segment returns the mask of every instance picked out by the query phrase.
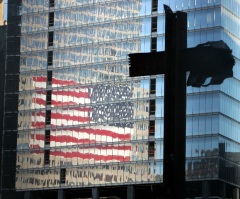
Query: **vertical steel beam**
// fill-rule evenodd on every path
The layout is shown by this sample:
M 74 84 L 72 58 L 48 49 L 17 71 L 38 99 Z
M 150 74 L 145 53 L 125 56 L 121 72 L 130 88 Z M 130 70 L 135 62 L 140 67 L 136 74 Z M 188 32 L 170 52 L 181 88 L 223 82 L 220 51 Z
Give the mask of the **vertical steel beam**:
M 211 184 L 208 182 L 210 181 L 203 181 L 202 184 L 202 198 L 204 199 L 208 199 L 211 194 L 210 193 L 211 186 L 210 188 Z
M 92 199 L 99 199 L 99 188 L 95 187 L 96 188 L 92 188 Z
M 65 199 L 66 198 L 65 195 L 65 190 L 61 189 L 59 189 L 58 192 L 58 199 Z
M 221 198 L 226 199 L 226 183 L 225 182 L 221 182 L 220 180 L 219 184 L 220 182 L 220 195 L 221 193 L 220 197 L 223 197 Z
M 24 193 L 24 199 L 32 199 L 32 195 L 30 191 L 28 191 Z
M 127 199 L 135 199 L 135 190 L 134 186 L 130 185 L 128 186 L 127 187 Z
M 185 166 L 186 132 L 186 72 L 183 66 L 179 65 L 180 50 L 187 48 L 187 14 L 183 12 L 179 12 L 173 13 L 169 7 L 165 6 L 165 10 L 166 16 L 165 35 L 165 50 L 166 54 L 165 59 L 165 75 L 164 98 L 164 157 L 163 180 L 170 198 L 185 199 Z M 168 7 L 170 11 L 166 9 Z

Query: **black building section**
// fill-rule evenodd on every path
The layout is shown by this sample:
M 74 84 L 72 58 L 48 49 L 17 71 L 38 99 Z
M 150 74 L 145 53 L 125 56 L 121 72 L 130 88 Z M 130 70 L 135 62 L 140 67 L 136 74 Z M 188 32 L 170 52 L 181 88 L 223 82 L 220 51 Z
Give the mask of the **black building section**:
M 6 42 L 6 26 L 1 26 L 0 29 L 0 86 L 1 84 L 0 91 L 0 146 L 2 146 L 3 126 L 3 118 L 4 100 L 4 90 L 5 72 L 5 60 Z M 0 166 L 2 162 L 2 150 L 1 148 L 0 155 Z M 2 172 L 0 175 L 1 176 L 2 176 Z M 0 171 L 1 173 L 1 169 Z
M 1 61 L 1 103 L 3 109 L 1 111 L 1 135 L 2 133 L 1 148 L 2 152 L 1 153 L 1 180 L 0 184 L 1 198 L 6 199 L 21 198 L 23 195 L 23 193 L 15 193 L 15 183 L 16 161 L 17 120 L 18 112 L 17 114 L 18 106 L 18 95 L 19 73 L 20 47 L 20 37 L 21 29 L 20 25 L 21 19 L 20 13 L 21 5 L 21 0 L 8 0 L 8 25 L 4 28 L 6 28 L 6 41 L 5 56 L 0 58 L 5 58 L 5 63 Z

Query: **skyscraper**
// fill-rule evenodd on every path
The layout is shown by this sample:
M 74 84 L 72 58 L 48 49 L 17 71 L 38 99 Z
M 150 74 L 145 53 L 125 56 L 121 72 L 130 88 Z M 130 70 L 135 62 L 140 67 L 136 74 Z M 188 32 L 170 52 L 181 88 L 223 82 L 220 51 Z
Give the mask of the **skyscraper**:
M 186 180 L 196 182 L 202 186 L 205 194 L 209 194 L 223 196 L 231 186 L 239 187 L 239 145 L 240 139 L 238 135 L 239 123 L 239 67 L 239 11 L 240 2 L 232 0 L 173 0 L 169 1 L 145 0 L 113 1 L 101 0 L 9 0 L 8 26 L 5 91 L 5 107 L 3 141 L 2 190 L 10 188 L 25 192 L 27 197 L 39 190 L 58 190 L 59 197 L 76 188 L 83 189 L 93 187 L 106 187 L 162 184 L 163 178 L 163 75 L 134 78 L 128 78 L 128 53 L 164 51 L 164 21 L 163 4 L 168 4 L 174 11 L 178 10 L 188 12 L 188 48 L 209 41 L 224 40 L 233 50 L 236 61 L 233 78 L 225 80 L 223 85 L 198 88 L 187 87 L 187 111 Z M 217 186 L 222 186 L 223 194 L 219 190 L 207 190 L 207 183 Z M 198 197 L 200 193 L 190 193 L 191 197 Z

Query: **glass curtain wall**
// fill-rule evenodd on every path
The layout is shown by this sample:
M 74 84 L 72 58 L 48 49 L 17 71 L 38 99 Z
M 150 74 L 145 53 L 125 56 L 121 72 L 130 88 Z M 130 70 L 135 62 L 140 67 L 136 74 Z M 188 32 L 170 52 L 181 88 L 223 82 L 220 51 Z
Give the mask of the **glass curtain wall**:
M 163 11 L 163 4 L 170 5 L 173 11 L 182 10 L 188 13 L 188 47 L 192 47 L 200 43 L 224 39 L 237 54 L 235 43 L 227 40 L 232 37 L 231 29 L 222 25 L 228 13 L 219 0 L 180 1 L 158 0 L 132 0 L 128 1 L 86 0 L 22 0 L 20 12 L 21 16 L 21 36 L 18 116 L 16 188 L 20 190 L 33 189 L 103 185 L 154 183 L 162 182 L 163 170 L 163 106 L 164 80 L 162 75 L 147 77 L 129 78 L 128 65 L 128 53 L 164 51 L 164 39 L 165 19 Z M 230 167 L 227 163 L 239 152 L 239 144 L 235 133 L 239 124 L 237 108 L 239 98 L 236 90 L 239 76 L 236 71 L 235 77 L 226 81 L 220 86 L 211 86 L 204 88 L 197 88 L 187 87 L 187 148 L 186 175 L 188 180 L 211 179 L 218 179 L 223 168 Z M 227 144 L 235 142 L 234 150 L 226 148 Z M 234 23 L 236 18 L 236 14 L 230 16 Z M 234 168 L 238 168 L 238 162 L 234 162 Z M 233 178 L 227 180 L 232 183 L 236 183 Z M 238 71 L 238 63 L 233 70 Z
M 132 183 L 162 182 L 162 173 L 163 89 L 162 79 L 160 75 L 155 82 L 153 95 L 150 94 L 150 77 L 132 79 L 128 78 L 128 52 L 149 52 L 151 48 L 151 35 L 152 11 L 151 2 L 139 1 L 105 1 L 101 2 L 83 1 L 44 1 L 40 2 L 22 0 L 21 49 L 18 114 L 17 172 L 16 189 L 32 189 L 46 187 L 56 187 L 104 185 Z M 155 89 L 156 83 L 160 90 L 156 93 Z M 149 130 L 151 123 L 151 135 Z

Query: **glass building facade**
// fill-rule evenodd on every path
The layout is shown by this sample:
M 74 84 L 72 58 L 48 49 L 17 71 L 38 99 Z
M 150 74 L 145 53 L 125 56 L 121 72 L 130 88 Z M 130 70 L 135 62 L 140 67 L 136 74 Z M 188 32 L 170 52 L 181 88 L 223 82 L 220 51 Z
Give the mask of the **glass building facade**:
M 15 26 L 20 28 L 20 37 L 13 35 L 20 39 L 20 56 L 16 54 L 13 62 L 16 66 L 20 65 L 19 71 L 19 81 L 12 83 L 18 87 L 14 92 L 6 90 L 5 96 L 11 92 L 18 96 L 17 113 L 10 110 L 5 111 L 4 137 L 16 138 L 16 163 L 15 189 L 19 191 L 104 186 L 163 183 L 163 107 L 164 79 L 163 75 L 129 78 L 128 53 L 164 51 L 165 15 L 163 9 L 163 4 L 169 5 L 173 11 L 183 11 L 188 13 L 188 47 L 193 47 L 200 43 L 223 40 L 230 46 L 235 57 L 234 77 L 226 80 L 220 85 L 199 88 L 187 87 L 186 180 L 190 181 L 211 180 L 220 180 L 238 187 L 240 186 L 240 136 L 238 132 L 240 128 L 240 98 L 239 85 L 240 73 L 239 58 L 240 2 L 236 0 L 90 0 L 23 0 L 21 1 L 9 1 L 9 19 L 11 19 L 11 9 L 15 11 L 14 17 L 21 19 Z M 13 127 L 14 120 L 9 120 L 14 113 L 16 117 L 17 128 Z M 3 154 L 9 152 L 8 148 L 3 148 Z

